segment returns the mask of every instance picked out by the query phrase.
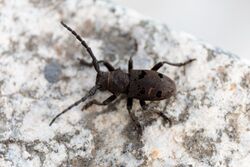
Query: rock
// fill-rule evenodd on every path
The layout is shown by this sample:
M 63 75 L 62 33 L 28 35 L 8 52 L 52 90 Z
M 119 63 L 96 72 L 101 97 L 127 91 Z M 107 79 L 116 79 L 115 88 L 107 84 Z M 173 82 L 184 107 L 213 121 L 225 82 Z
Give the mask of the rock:
M 0 31 L 1 40 L 0 55 L 0 166 L 49 166 L 122 166 L 126 167 L 143 166 L 249 166 L 250 158 L 250 65 L 232 54 L 200 41 L 189 35 L 169 30 L 166 26 L 142 16 L 131 10 L 118 6 L 106 1 L 93 1 L 89 0 L 81 1 L 44 1 L 25 0 L 14 3 L 7 1 L 0 1 L 1 12 L 0 17 L 1 22 Z M 94 85 L 96 74 L 93 68 L 80 65 L 77 58 L 82 58 L 90 62 L 92 61 L 86 52 L 69 32 L 60 25 L 61 19 L 82 35 L 91 47 L 97 58 L 109 61 L 116 67 L 126 70 L 129 57 L 133 56 L 134 68 L 142 68 L 149 69 L 157 62 L 165 60 L 173 62 L 182 62 L 191 58 L 197 58 L 195 62 L 180 68 L 165 65 L 160 71 L 176 81 L 177 91 L 176 96 L 167 100 L 152 102 L 147 102 L 150 108 L 144 112 L 140 107 L 138 101 L 134 101 L 133 111 L 139 117 L 141 124 L 145 125 L 143 135 L 139 136 L 126 110 L 126 99 L 119 99 L 107 107 L 93 106 L 81 113 L 81 106 L 77 106 L 61 117 L 49 128 L 49 123 L 55 115 L 80 98 Z M 161 118 L 155 116 L 154 111 L 162 111 L 172 120 L 173 126 L 164 125 Z M 94 98 L 104 100 L 110 93 L 97 93 Z

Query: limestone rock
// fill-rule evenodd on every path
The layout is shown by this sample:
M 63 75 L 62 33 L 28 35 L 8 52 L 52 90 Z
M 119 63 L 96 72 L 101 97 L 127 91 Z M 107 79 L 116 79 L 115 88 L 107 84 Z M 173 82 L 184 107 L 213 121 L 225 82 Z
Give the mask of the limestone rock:
M 76 0 L 56 1 L 45 1 L 24 0 L 20 1 L 0 1 L 0 128 L 0 166 L 6 167 L 11 166 L 44 166 L 48 167 L 61 166 L 124 166 L 128 167 L 143 166 L 179 166 L 250 166 L 250 65 L 231 54 L 207 44 L 187 34 L 172 31 L 162 24 L 140 15 L 133 11 L 113 4 L 107 1 Z M 91 47 L 97 58 L 109 61 L 116 67 L 126 70 L 129 57 L 133 56 L 134 68 L 142 68 L 149 69 L 157 62 L 165 60 L 173 62 L 182 62 L 191 58 L 197 58 L 195 62 L 180 68 L 165 65 L 160 71 L 176 81 L 177 91 L 176 96 L 168 100 L 148 102 L 150 108 L 146 111 L 141 110 L 138 101 L 134 102 L 133 110 L 145 127 L 141 138 L 137 133 L 126 109 L 126 99 L 119 99 L 111 105 L 103 107 L 94 106 L 82 112 L 80 106 L 76 107 L 61 117 L 49 128 L 49 123 L 54 116 L 81 97 L 94 85 L 96 73 L 93 68 L 80 65 L 77 58 L 83 58 L 87 61 L 91 61 L 90 57 L 70 33 L 60 25 L 61 19 L 81 34 Z M 154 111 L 162 111 L 174 122 L 172 127 L 165 126 L 160 118 L 154 115 Z M 97 94 L 94 98 L 102 100 L 108 97 L 109 93 L 102 92 Z

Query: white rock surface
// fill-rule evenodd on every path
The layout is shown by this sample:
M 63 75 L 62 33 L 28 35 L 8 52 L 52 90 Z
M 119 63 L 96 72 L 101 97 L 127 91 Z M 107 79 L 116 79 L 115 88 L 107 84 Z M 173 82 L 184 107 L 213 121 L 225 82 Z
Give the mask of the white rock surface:
M 227 52 L 204 43 L 189 35 L 182 33 L 170 31 L 166 26 L 142 16 L 132 11 L 105 1 L 86 1 L 68 0 L 63 2 L 59 1 L 47 1 L 24 0 L 20 1 L 0 1 L 0 166 L 6 167 L 11 166 L 29 167 L 42 166 L 50 167 L 59 166 L 122 166 L 130 167 L 141 166 L 176 166 L 180 167 L 189 166 L 250 166 L 250 65 Z M 190 58 L 195 58 L 198 60 L 182 68 L 164 66 L 160 71 L 175 80 L 178 90 L 175 98 L 157 102 L 150 102 L 148 113 L 142 114 L 138 101 L 134 102 L 133 111 L 137 113 L 145 127 L 142 137 L 138 136 L 131 121 L 126 108 L 126 99 L 119 100 L 106 107 L 94 106 L 83 112 L 80 105 L 58 119 L 53 126 L 49 128 L 49 123 L 54 116 L 82 96 L 94 85 L 96 73 L 93 68 L 80 66 L 77 60 L 83 50 L 77 41 L 59 24 L 62 19 L 85 38 L 97 57 L 109 61 L 115 66 L 126 70 L 129 57 L 133 55 L 135 68 L 150 68 L 157 62 L 164 60 L 175 62 L 182 62 Z M 156 110 L 163 111 L 173 122 L 173 127 L 164 126 L 160 118 L 152 121 L 152 113 Z M 98 93 L 94 98 L 105 99 L 109 93 Z M 91 61 L 88 55 L 84 52 L 84 59 Z

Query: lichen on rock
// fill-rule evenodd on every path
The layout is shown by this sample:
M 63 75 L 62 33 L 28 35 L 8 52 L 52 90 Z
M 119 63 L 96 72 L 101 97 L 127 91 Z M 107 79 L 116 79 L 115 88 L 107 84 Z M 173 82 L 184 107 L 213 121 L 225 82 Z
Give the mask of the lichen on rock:
M 122 166 L 126 167 L 143 166 L 240 166 L 249 166 L 250 162 L 250 74 L 250 65 L 232 54 L 198 40 L 190 35 L 169 30 L 165 25 L 142 16 L 131 10 L 103 0 L 88 0 L 82 1 L 72 0 L 47 2 L 32 0 L 22 0 L 14 3 L 10 1 L 0 1 L 0 35 L 1 39 L 0 54 L 0 166 L 49 166 Z M 95 83 L 96 74 L 93 68 L 79 65 L 78 57 L 90 62 L 92 61 L 76 39 L 59 24 L 62 19 L 74 29 L 79 32 L 91 47 L 97 58 L 107 60 L 116 67 L 126 71 L 129 57 L 133 56 L 134 68 L 143 69 L 149 69 L 157 62 L 167 60 L 171 62 L 182 62 L 191 58 L 197 58 L 195 62 L 181 68 L 166 65 L 159 70 L 176 82 L 177 92 L 174 98 L 161 101 L 147 102 L 149 106 L 148 111 L 143 111 L 137 101 L 134 102 L 133 110 L 139 118 L 144 127 L 142 136 L 138 135 L 126 109 L 126 98 L 121 98 L 108 106 L 92 106 L 87 110 L 81 111 L 81 106 L 76 107 L 61 117 L 49 128 L 49 123 L 54 116 L 84 95 Z M 172 121 L 173 127 L 166 126 L 162 119 L 154 115 L 154 111 L 163 111 Z M 94 98 L 104 100 L 110 93 L 98 93 Z

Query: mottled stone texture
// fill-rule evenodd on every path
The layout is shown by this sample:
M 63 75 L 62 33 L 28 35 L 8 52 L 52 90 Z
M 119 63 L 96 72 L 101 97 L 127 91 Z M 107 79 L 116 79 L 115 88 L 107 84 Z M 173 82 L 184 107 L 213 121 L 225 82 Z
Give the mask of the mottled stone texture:
M 166 26 L 139 15 L 135 12 L 107 2 L 86 0 L 82 1 L 73 0 L 61 1 L 57 0 L 49 1 L 29 0 L 15 1 L 0 0 L 0 166 L 6 167 L 10 166 L 29 167 L 44 166 L 48 167 L 63 166 L 73 166 L 77 167 L 88 166 L 114 166 L 127 167 L 144 166 L 163 167 L 174 166 L 178 167 L 195 166 L 250 166 L 250 65 L 227 52 L 204 43 L 187 34 L 170 31 Z M 72 36 L 59 24 L 62 19 L 83 36 L 92 48 L 97 58 L 109 61 L 116 67 L 126 70 L 129 57 L 133 56 L 135 68 L 150 68 L 157 62 L 163 60 L 174 62 L 182 62 L 190 58 L 197 58 L 196 62 L 180 68 L 165 65 L 160 71 L 176 81 L 177 93 L 174 98 L 157 102 L 150 102 L 148 111 L 142 111 L 137 100 L 134 103 L 133 111 L 139 118 L 144 127 L 143 135 L 139 137 L 130 118 L 126 109 L 126 101 L 122 98 L 107 107 L 94 106 L 82 112 L 80 105 L 58 119 L 53 126 L 49 127 L 50 120 L 63 109 L 81 97 L 94 85 L 96 73 L 93 68 L 80 65 L 77 58 L 82 58 L 90 62 L 90 58 L 86 52 Z M 154 111 L 162 111 L 174 122 L 172 127 L 164 126 L 162 119 L 155 115 Z M 97 94 L 94 98 L 103 100 L 110 95 L 106 92 Z

